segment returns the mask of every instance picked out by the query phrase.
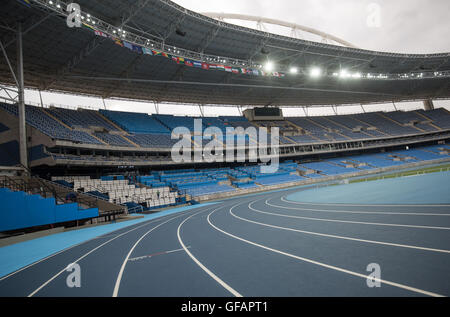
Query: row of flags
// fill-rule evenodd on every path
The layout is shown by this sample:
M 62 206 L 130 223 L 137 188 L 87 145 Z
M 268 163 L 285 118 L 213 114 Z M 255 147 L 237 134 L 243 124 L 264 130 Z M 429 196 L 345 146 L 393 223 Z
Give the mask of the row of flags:
M 178 64 L 183 65 L 190 67 L 197 68 L 205 70 L 216 70 L 228 72 L 236 74 L 244 74 L 258 76 L 268 76 L 281 78 L 285 77 L 285 73 L 281 72 L 269 72 L 258 69 L 250 68 L 234 67 L 221 64 L 215 64 L 198 61 L 181 57 L 145 47 L 139 46 L 109 35 L 105 33 L 98 30 L 94 30 L 95 34 L 99 36 L 112 39 L 118 46 L 124 47 L 130 50 L 139 54 L 154 56 L 161 56 L 170 59 Z M 90 25 L 84 25 L 87 27 L 93 29 Z

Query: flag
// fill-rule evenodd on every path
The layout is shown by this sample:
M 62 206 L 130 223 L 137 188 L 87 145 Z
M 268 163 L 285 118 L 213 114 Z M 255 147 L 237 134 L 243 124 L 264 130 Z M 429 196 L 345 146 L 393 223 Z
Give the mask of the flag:
M 252 72 L 253 75 L 258 76 L 260 75 L 259 70 L 253 69 Z
M 95 35 L 105 37 L 106 37 L 107 39 L 108 35 L 98 30 L 95 30 Z
M 143 53 L 147 55 L 153 55 L 153 51 L 150 49 L 143 47 Z
M 238 68 L 233 68 L 231 69 L 232 73 L 236 74 L 240 74 L 238 73 L 240 72 Z
M 225 66 L 225 71 L 228 72 L 232 72 L 232 68 L 229 66 Z
M 201 69 L 208 70 L 209 70 L 210 66 L 206 63 L 202 63 L 201 67 L 203 68 Z
M 137 53 L 142 54 L 143 52 L 143 50 L 141 46 L 135 45 L 133 43 L 132 48 L 132 50 Z
M 172 57 L 167 54 L 168 53 L 163 52 L 161 53 L 160 53 L 163 57 L 167 58 L 171 58 Z
M 185 61 L 185 65 L 191 67 L 195 66 L 193 65 L 193 61 L 186 59 Z
M 185 62 L 184 58 L 180 57 L 177 58 L 177 63 L 180 64 L 185 64 Z
M 209 69 L 214 70 L 219 69 L 218 65 L 219 66 L 220 65 L 211 64 L 207 64 L 209 68 Z
M 224 71 L 225 70 L 225 66 L 223 65 L 216 65 L 216 69 L 219 70 Z
M 118 46 L 124 47 L 124 45 L 122 41 L 120 39 L 116 38 L 114 40 L 115 44 L 120 45 Z
M 131 43 L 124 41 L 123 42 L 124 47 L 129 48 L 127 49 L 133 50 L 133 45 Z
M 203 64 L 202 63 L 198 61 L 194 61 L 193 63 L 194 67 L 198 68 L 202 68 Z
M 29 7 L 30 7 L 31 4 L 29 0 L 20 0 L 21 3 Z
M 238 69 L 240 70 L 240 73 L 245 74 L 247 74 L 247 72 L 248 74 L 247 69 L 243 68 Z
M 95 31 L 95 29 L 91 26 L 85 23 L 82 23 L 83 26 L 90 29 Z

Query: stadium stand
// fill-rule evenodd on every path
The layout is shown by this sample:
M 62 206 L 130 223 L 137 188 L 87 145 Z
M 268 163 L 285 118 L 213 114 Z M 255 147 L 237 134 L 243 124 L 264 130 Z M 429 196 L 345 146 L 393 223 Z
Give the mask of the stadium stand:
M 227 127 L 241 127 L 245 129 L 251 127 L 265 127 L 269 129 L 268 140 L 270 140 L 270 129 L 274 127 L 280 128 L 280 144 L 288 145 L 297 144 L 309 144 L 329 142 L 340 142 L 398 136 L 416 135 L 450 129 L 450 113 L 442 108 L 430 111 L 420 111 L 380 113 L 368 113 L 349 115 L 322 117 L 289 117 L 284 121 L 260 121 L 250 122 L 244 117 L 202 117 L 202 128 L 217 127 L 224 133 Z M 185 127 L 194 132 L 194 118 L 168 115 L 152 115 L 137 113 L 102 110 L 97 111 L 89 110 L 71 110 L 59 108 L 42 108 L 27 106 L 27 123 L 54 139 L 66 140 L 78 143 L 116 146 L 118 147 L 171 148 L 178 140 L 171 140 L 171 130 L 177 127 Z M 0 108 L 18 117 L 18 106 L 5 103 L 0 103 Z M 203 145 L 209 143 L 211 138 L 205 134 L 202 140 Z M 233 136 L 235 143 L 244 136 Z M 225 136 L 219 142 L 225 144 L 227 140 Z M 248 144 L 249 138 L 245 135 L 245 143 Z M 116 128 L 114 124 L 123 129 Z
M 44 197 L 38 194 L 33 194 L 19 190 L 15 190 L 5 187 L 6 182 L 2 178 L 3 187 L 0 187 L 0 201 L 2 205 L 2 211 L 0 214 L 0 231 L 10 231 L 34 227 L 50 225 L 86 219 L 94 218 L 99 216 L 99 212 L 98 208 L 85 208 L 75 202 L 65 202 L 57 200 L 53 197 Z

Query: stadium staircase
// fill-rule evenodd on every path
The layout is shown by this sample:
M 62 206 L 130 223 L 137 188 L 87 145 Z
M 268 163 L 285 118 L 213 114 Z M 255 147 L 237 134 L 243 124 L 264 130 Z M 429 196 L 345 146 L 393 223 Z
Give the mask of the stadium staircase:
M 433 127 L 439 131 L 442 131 L 443 129 L 435 124 L 434 124 L 432 119 L 422 114 L 418 111 L 415 111 L 416 114 L 422 117 L 428 121 L 431 121 L 428 124 Z
M 401 127 L 403 127 L 403 125 L 397 121 L 389 117 L 382 113 L 377 113 L 377 114 L 385 119 L 390 121 Z M 424 130 L 417 127 L 413 125 L 410 127 L 413 128 L 420 132 L 425 133 L 425 131 Z

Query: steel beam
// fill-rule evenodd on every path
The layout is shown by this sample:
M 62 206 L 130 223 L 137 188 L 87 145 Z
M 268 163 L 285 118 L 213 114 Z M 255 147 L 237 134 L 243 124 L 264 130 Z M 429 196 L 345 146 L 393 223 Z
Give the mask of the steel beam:
M 28 167 L 27 143 L 26 124 L 26 117 L 24 97 L 24 83 L 23 60 L 23 54 L 22 31 L 22 26 L 19 22 L 17 32 L 17 66 L 18 94 L 19 100 L 18 105 L 19 121 L 19 137 L 20 159 L 20 163 L 26 170 Z

